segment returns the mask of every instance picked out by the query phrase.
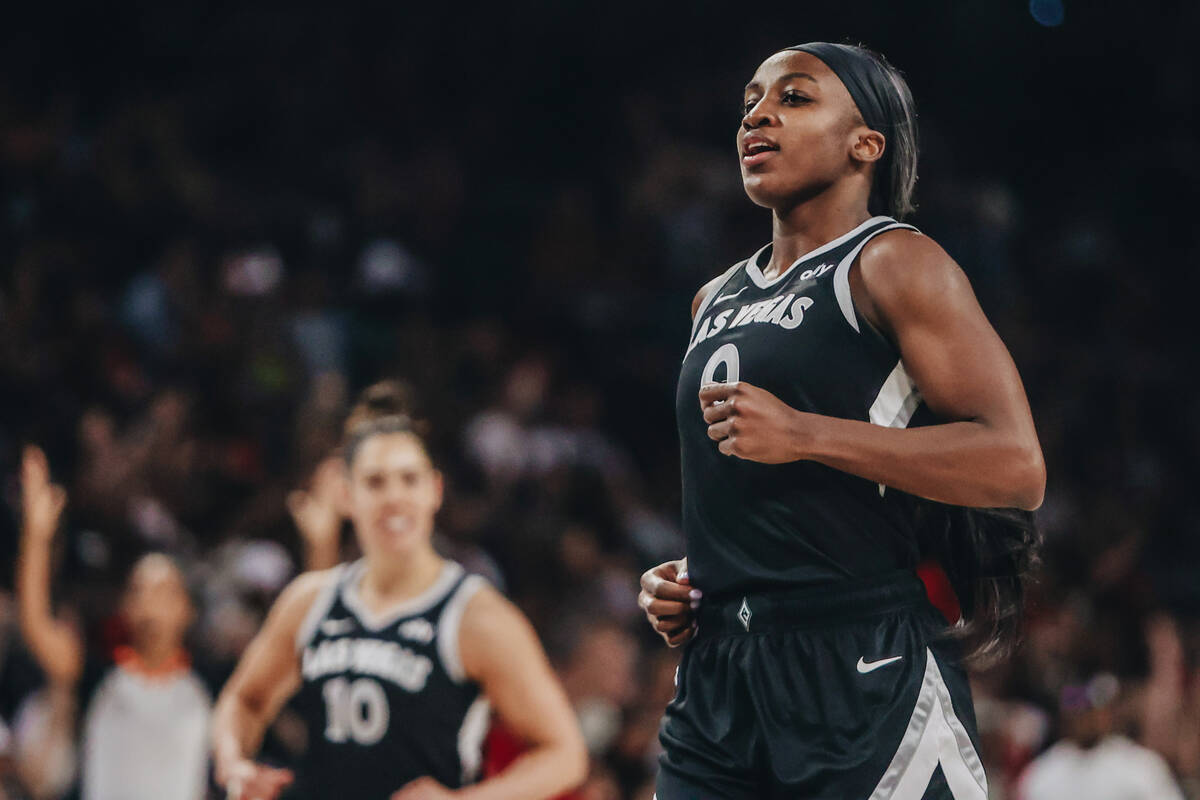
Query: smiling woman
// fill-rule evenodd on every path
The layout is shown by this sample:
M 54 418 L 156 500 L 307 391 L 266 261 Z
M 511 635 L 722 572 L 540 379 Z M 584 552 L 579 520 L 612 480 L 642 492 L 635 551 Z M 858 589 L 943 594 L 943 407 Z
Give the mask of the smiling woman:
M 214 742 L 218 778 L 235 800 L 272 800 L 296 777 L 296 797 L 436 800 L 478 780 L 483 740 L 492 706 L 511 728 L 534 746 L 506 771 L 479 784 L 476 797 L 496 800 L 552 797 L 584 779 L 586 755 L 574 716 L 529 623 L 520 612 L 478 576 L 466 575 L 462 567 L 437 555 L 430 540 L 443 496 L 442 477 L 431 462 L 420 428 L 391 398 L 390 407 L 351 417 L 343 450 L 347 471 L 347 509 L 364 555 L 358 562 L 300 576 L 284 592 L 221 695 L 215 715 Z M 250 761 L 266 726 L 293 693 L 309 716 L 310 744 L 299 776 Z
M 693 301 L 693 328 L 676 391 L 687 559 L 647 571 L 640 600 L 652 624 L 673 646 L 689 640 L 663 727 L 658 800 L 785 797 L 982 800 L 987 796 L 963 656 L 996 654 L 1011 645 L 1023 574 L 1035 541 L 1026 511 L 1040 505 L 1046 479 L 1038 441 L 1017 369 L 980 309 L 962 272 L 937 244 L 900 220 L 912 211 L 917 161 L 915 111 L 905 80 L 880 56 L 860 47 L 812 42 L 780 51 L 763 62 L 745 89 L 737 145 L 744 190 L 753 202 L 772 211 L 772 241 L 704 286 Z M 915 570 L 923 559 L 939 560 L 957 591 L 964 619 L 952 630 L 930 604 Z

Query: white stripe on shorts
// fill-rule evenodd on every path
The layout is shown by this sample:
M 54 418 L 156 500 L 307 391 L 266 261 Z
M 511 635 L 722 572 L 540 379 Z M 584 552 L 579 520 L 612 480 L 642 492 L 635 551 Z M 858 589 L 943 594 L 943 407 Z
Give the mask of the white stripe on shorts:
M 939 762 L 955 800 L 987 800 L 987 783 L 982 764 L 963 725 L 954 712 L 950 694 L 932 653 L 926 648 L 927 662 L 921 689 L 910 721 L 896 754 L 868 800 L 921 800 Z

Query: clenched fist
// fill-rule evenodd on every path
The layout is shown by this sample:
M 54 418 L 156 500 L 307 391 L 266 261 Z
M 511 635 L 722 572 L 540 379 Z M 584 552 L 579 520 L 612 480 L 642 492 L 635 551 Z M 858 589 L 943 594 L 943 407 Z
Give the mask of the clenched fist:
M 704 419 L 708 426 L 708 436 L 716 442 L 721 453 L 756 462 L 774 464 L 796 461 L 804 457 L 807 442 L 811 439 L 813 415 L 801 412 L 787 405 L 770 392 L 745 382 L 704 384 L 698 393 Z

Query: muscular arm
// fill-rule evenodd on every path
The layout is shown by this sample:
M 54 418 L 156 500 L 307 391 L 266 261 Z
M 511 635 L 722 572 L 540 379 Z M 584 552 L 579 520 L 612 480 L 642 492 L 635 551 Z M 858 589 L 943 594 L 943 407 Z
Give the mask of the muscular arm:
M 922 497 L 961 506 L 1038 508 L 1044 493 L 1045 467 L 1024 389 L 1012 359 L 984 315 L 963 272 L 935 242 L 916 233 L 898 231 L 881 235 L 867 246 L 850 276 L 854 300 L 863 315 L 895 341 L 907 372 L 931 409 L 949 423 L 899 430 L 865 422 L 797 412 L 764 390 L 743 383 L 712 385 L 700 389 L 701 406 L 712 437 L 727 454 L 773 463 L 807 459 Z
M 277 791 L 291 778 L 284 771 L 259 769 L 249 761 L 260 745 L 265 730 L 300 684 L 300 665 L 296 645 L 296 636 L 304 619 L 317 596 L 333 575 L 328 572 L 310 572 L 297 577 L 278 598 L 261 630 L 247 648 L 233 674 L 222 691 L 214 710 L 212 739 L 217 780 L 224 787 L 235 781 L 247 785 L 252 782 Z
M 555 796 L 582 782 L 587 773 L 587 754 L 575 716 L 531 625 L 519 610 L 494 590 L 484 589 L 471 599 L 463 619 L 460 637 L 463 666 L 467 675 L 480 683 L 491 704 L 515 733 L 532 744 L 532 748 L 500 774 L 455 794 L 465 800 L 536 800 Z

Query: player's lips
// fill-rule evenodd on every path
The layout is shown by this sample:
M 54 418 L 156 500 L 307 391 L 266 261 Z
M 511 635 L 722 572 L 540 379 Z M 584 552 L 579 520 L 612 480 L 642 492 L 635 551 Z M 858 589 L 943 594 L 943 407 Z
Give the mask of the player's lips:
M 768 159 L 779 150 L 779 146 L 767 137 L 757 134 L 749 134 L 742 139 L 741 148 L 742 163 L 746 166 L 754 166 Z

